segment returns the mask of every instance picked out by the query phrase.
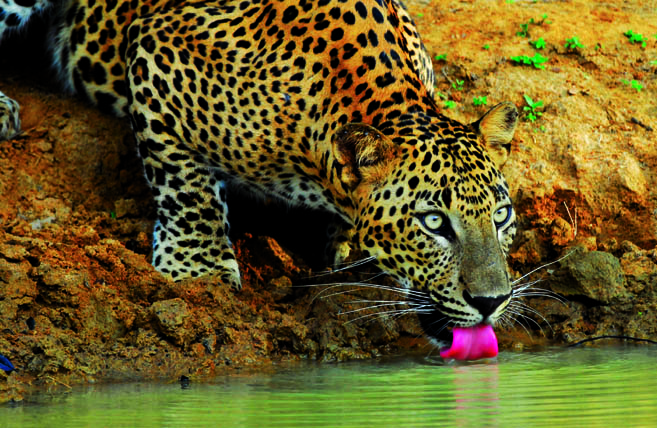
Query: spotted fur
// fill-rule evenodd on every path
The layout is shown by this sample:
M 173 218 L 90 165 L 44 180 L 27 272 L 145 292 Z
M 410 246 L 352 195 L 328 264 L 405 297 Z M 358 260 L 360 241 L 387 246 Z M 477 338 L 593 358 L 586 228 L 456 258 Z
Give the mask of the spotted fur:
M 7 32 L 24 25 L 31 15 L 44 12 L 51 18 L 53 63 L 65 86 L 106 111 L 130 117 L 158 209 L 158 220 L 155 227 L 153 266 L 176 281 L 216 271 L 223 283 L 240 289 L 239 271 L 228 235 L 226 191 L 235 186 L 334 214 L 345 224 L 335 248 L 338 260 L 347 256 L 353 244 L 404 287 L 422 294 L 430 304 L 420 318 L 428 335 L 440 339 L 443 324 L 466 326 L 495 322 L 509 301 L 511 290 L 505 257 L 515 232 L 515 220 L 507 186 L 499 169 L 507 154 L 518 116 L 512 103 L 499 104 L 473 124 L 464 125 L 441 115 L 433 99 L 434 76 L 429 58 L 407 12 L 397 0 L 231 0 L 221 1 L 141 0 L 0 0 L 0 31 Z M 17 126 L 17 109 L 0 119 Z M 10 127 L 2 125 L 3 138 L 13 135 Z

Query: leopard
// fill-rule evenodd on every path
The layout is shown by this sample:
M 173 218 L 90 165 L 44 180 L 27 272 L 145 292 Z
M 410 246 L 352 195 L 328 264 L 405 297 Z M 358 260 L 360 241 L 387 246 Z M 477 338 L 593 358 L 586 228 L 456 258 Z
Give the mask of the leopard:
M 420 309 L 416 310 L 426 337 L 438 344 L 450 344 L 450 328 L 493 325 L 501 319 L 514 295 L 507 256 L 518 226 L 508 187 L 501 170 L 508 156 L 519 116 L 512 102 L 498 103 L 472 123 L 463 124 L 442 114 L 435 98 L 433 63 L 404 4 L 393 0 L 0 0 L 0 41 L 25 28 L 36 15 L 48 25 L 48 51 L 64 91 L 77 94 L 102 110 L 129 119 L 158 212 L 153 231 L 152 264 L 157 271 L 175 282 L 213 274 L 222 285 L 241 289 L 240 271 L 229 235 L 227 194 L 236 189 L 279 200 L 287 204 L 331 213 L 338 223 L 333 248 L 337 265 L 357 251 L 390 277 Z M 0 92 L 0 140 L 13 139 L 20 131 L 19 105 Z

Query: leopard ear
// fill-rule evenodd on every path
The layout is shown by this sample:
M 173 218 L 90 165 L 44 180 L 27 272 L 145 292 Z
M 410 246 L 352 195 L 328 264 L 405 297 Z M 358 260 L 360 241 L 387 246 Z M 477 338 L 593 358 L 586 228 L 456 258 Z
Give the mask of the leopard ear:
M 388 173 L 391 162 L 399 152 L 399 147 L 379 131 L 372 126 L 360 123 L 349 123 L 338 129 L 332 137 L 332 142 L 334 161 L 334 168 L 339 179 L 349 189 L 353 189 L 361 182 L 376 182 L 382 179 Z
M 500 168 L 504 165 L 510 152 L 511 143 L 515 130 L 517 124 L 518 112 L 515 105 L 510 102 L 503 102 L 493 107 L 478 120 L 471 124 L 479 133 L 483 144 L 486 148 L 494 163 Z

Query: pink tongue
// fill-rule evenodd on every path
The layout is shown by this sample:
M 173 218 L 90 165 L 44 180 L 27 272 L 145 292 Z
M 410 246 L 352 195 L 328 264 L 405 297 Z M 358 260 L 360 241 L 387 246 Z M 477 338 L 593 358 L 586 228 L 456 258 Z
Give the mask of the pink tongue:
M 448 349 L 441 350 L 440 356 L 444 358 L 449 358 L 459 360 L 471 360 L 495 357 L 498 353 L 498 344 L 495 334 L 491 325 L 477 325 L 469 328 L 453 327 L 453 339 L 452 346 Z

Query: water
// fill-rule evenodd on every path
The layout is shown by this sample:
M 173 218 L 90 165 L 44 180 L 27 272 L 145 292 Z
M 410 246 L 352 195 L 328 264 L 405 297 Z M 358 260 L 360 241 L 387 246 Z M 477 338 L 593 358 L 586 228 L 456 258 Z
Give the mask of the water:
M 180 384 L 130 384 L 79 388 L 69 394 L 41 398 L 34 402 L 0 408 L 0 427 L 28 427 L 87 426 L 96 427 L 149 426 L 291 427 L 295 426 L 326 427 L 386 427 L 390 426 L 489 427 L 504 426 L 657 427 L 657 347 L 639 347 L 635 348 L 582 348 L 531 353 L 501 353 L 495 363 L 433 365 L 421 358 L 408 357 L 403 359 L 335 364 L 311 364 L 281 368 L 272 374 L 243 375 L 220 378 L 211 384 L 192 383 L 189 389 L 181 389 Z

